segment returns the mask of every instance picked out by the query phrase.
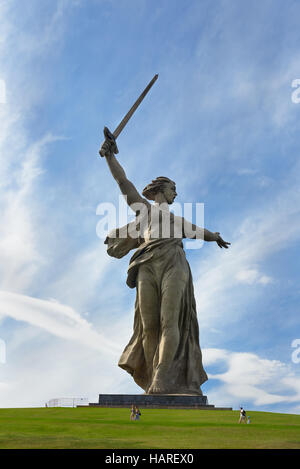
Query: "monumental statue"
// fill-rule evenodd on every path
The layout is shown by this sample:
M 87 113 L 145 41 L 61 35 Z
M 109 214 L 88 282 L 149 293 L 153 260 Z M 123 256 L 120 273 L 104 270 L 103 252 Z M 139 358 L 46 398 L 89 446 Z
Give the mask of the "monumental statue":
M 129 263 L 127 285 L 131 288 L 136 288 L 136 295 L 133 334 L 118 363 L 120 367 L 130 373 L 137 384 L 148 394 L 177 394 L 202 395 L 201 385 L 208 379 L 202 363 L 202 355 L 199 342 L 199 330 L 191 271 L 184 252 L 182 240 L 186 238 L 216 242 L 220 248 L 228 248 L 229 243 L 224 241 L 218 232 L 213 232 L 193 224 L 182 217 L 174 215 L 169 209 L 177 194 L 175 182 L 164 176 L 158 177 L 145 187 L 141 194 L 127 177 L 123 168 L 115 156 L 118 152 L 115 140 L 156 79 L 156 75 L 115 131 L 111 133 L 105 126 L 104 132 L 105 140 L 99 152 L 105 159 L 112 175 L 129 205 L 137 215 L 135 221 L 108 234 L 105 241 L 109 255 L 120 258 L 135 249 Z

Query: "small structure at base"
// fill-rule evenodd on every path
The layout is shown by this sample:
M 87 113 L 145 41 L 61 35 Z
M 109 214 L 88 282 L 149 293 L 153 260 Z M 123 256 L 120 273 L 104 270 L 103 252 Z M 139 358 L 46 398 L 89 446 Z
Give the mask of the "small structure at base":
M 56 398 L 50 399 L 47 403 L 47 407 L 70 407 L 87 406 L 89 405 L 88 398 L 84 397 L 72 397 L 68 398 Z

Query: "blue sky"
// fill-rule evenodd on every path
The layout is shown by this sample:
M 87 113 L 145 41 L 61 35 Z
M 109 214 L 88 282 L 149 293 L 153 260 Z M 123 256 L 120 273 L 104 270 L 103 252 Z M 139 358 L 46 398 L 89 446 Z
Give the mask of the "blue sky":
M 300 196 L 299 129 L 300 105 L 292 101 L 292 81 L 300 77 L 299 24 L 300 4 L 295 1 L 220 1 L 80 0 L 2 1 L 0 5 L 0 79 L 6 94 L 0 105 L 0 206 L 2 222 L 0 229 L 0 337 L 6 348 L 6 363 L 0 363 L 0 402 L 3 407 L 39 405 L 54 397 L 86 396 L 93 402 L 99 393 L 137 393 L 141 391 L 126 373 L 117 367 L 118 358 L 131 335 L 135 292 L 125 285 L 129 256 L 120 260 L 110 258 L 103 243 L 96 234 L 98 204 L 108 201 L 118 206 L 119 190 L 102 159 L 97 158 L 104 124 L 113 130 L 154 74 L 159 73 L 158 80 L 118 140 L 120 161 L 139 191 L 153 178 L 164 174 L 177 182 L 178 203 L 205 203 L 205 228 L 218 232 L 233 245 L 227 252 L 208 242 L 200 249 L 186 250 L 193 275 L 205 369 L 210 377 L 203 390 L 212 404 L 261 410 L 300 413 L 300 364 L 292 360 L 292 342 L 299 337 L 299 280 Z

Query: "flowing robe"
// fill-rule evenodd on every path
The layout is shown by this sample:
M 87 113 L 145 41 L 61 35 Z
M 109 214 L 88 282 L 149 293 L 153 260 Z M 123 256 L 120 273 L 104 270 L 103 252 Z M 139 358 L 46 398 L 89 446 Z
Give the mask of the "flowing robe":
M 144 282 L 153 292 L 153 297 L 156 299 L 158 310 L 166 292 L 176 295 L 180 309 L 178 317 L 179 342 L 173 361 L 170 365 L 165 378 L 169 388 L 169 393 L 176 394 L 202 394 L 200 387 L 207 379 L 202 363 L 202 355 L 199 342 L 199 331 L 191 270 L 186 259 L 182 241 L 183 235 L 179 237 L 176 231 L 176 224 L 182 224 L 182 217 L 176 217 L 169 212 L 166 216 L 170 225 L 170 236 L 164 237 L 162 231 L 161 210 L 146 202 L 148 217 L 141 236 L 131 236 L 139 223 L 134 222 L 110 234 L 105 241 L 108 246 L 108 253 L 114 257 L 122 257 L 132 249 L 137 248 L 129 263 L 127 285 L 131 288 L 137 288 L 135 308 L 133 334 L 128 344 L 121 355 L 118 365 L 132 375 L 135 382 L 147 392 L 151 384 L 151 378 L 147 370 L 143 347 L 143 325 L 141 315 L 140 295 L 138 290 Z M 158 336 L 158 340 L 153 362 L 153 372 L 158 367 L 161 325 Z

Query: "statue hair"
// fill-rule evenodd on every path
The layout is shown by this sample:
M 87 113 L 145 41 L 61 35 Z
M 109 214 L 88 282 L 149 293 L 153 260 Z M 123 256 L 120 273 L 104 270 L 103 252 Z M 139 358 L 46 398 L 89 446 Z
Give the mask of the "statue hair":
M 155 196 L 157 193 L 162 192 L 164 188 L 167 183 L 175 184 L 176 183 L 167 177 L 161 176 L 159 177 L 158 177 L 145 187 L 142 193 L 148 200 L 155 200 Z

